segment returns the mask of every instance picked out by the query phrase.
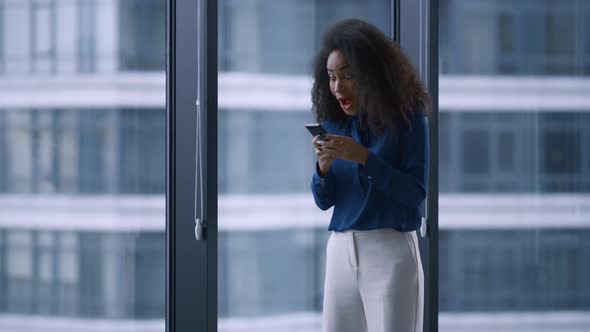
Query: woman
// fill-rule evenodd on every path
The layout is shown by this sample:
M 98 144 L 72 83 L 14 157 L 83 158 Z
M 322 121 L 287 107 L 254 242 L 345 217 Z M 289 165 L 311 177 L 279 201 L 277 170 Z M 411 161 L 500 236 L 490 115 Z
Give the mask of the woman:
M 426 196 L 428 176 L 428 133 L 426 117 L 429 113 L 430 99 L 408 59 L 398 45 L 389 39 L 375 27 L 361 20 L 349 19 L 335 24 L 324 35 L 322 47 L 314 62 L 314 84 L 312 90 L 313 111 L 328 133 L 324 138 L 317 136 L 312 140 L 318 160 L 311 186 L 316 205 L 323 210 L 334 207 L 329 227 L 331 232 L 327 248 L 323 311 L 323 332 L 421 332 L 423 316 L 423 274 L 415 230 L 420 226 L 422 205 Z

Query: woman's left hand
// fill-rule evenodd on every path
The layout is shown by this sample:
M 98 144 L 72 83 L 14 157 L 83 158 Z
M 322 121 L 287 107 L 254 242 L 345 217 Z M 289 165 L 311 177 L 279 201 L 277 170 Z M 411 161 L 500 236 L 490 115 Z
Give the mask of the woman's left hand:
M 368 157 L 368 150 L 362 145 L 356 142 L 350 137 L 346 136 L 332 135 L 325 135 L 328 140 L 323 142 L 323 148 L 327 155 L 329 155 L 333 157 L 351 161 L 356 162 L 364 166 L 365 163 Z

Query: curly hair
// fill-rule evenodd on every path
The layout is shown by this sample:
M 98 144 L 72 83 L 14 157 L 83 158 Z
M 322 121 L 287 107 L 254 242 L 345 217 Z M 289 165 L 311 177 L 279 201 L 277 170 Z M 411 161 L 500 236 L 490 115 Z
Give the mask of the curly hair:
M 431 100 L 410 61 L 398 44 L 394 42 L 373 25 L 358 19 L 345 19 L 335 24 L 324 33 L 321 48 L 314 60 L 313 65 L 312 109 L 318 122 L 328 119 L 334 121 L 346 121 L 346 115 L 342 110 L 329 89 L 329 79 L 326 69 L 327 59 L 332 51 L 339 50 L 344 56 L 351 67 L 356 84 L 356 95 L 359 120 L 374 132 L 380 133 L 386 128 L 399 129 L 403 126 L 410 128 L 410 116 L 412 112 L 424 112 L 426 116 L 430 114 Z

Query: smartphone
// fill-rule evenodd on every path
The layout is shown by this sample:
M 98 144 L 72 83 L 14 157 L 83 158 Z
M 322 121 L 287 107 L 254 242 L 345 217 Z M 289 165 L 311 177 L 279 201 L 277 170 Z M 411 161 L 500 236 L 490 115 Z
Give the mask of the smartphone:
M 328 134 L 326 130 L 320 125 L 322 124 L 313 123 L 315 124 L 306 124 L 305 126 L 307 129 L 314 137 L 319 135 L 320 137 L 317 139 L 325 141 L 329 140 L 323 135 Z

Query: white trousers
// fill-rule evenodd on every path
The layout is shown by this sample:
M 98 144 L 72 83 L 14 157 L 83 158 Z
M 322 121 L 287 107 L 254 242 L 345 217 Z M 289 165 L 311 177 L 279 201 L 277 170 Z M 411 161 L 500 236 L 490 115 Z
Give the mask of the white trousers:
M 323 305 L 323 332 L 422 332 L 423 316 L 424 279 L 416 232 L 400 232 L 393 229 L 376 229 L 378 230 L 358 231 L 332 232 L 327 243 L 326 270 Z

